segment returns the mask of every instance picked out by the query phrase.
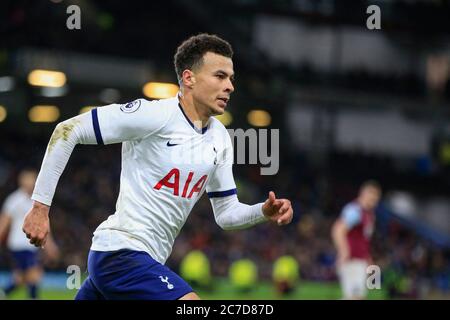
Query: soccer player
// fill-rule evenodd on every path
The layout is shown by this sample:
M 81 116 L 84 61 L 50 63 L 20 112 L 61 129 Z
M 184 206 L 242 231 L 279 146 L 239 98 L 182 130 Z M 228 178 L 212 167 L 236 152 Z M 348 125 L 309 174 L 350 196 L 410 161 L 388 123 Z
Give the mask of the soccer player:
M 22 232 L 22 225 L 26 214 L 32 206 L 32 202 L 31 197 L 36 180 L 37 172 L 33 169 L 24 169 L 20 173 L 18 178 L 19 188 L 7 197 L 4 203 L 0 217 L 0 239 L 3 239 L 8 232 L 7 245 L 13 260 L 13 275 L 11 283 L 5 288 L 1 290 L 3 294 L 8 295 L 22 285 L 27 285 L 30 299 L 38 299 L 38 286 L 42 276 L 43 272 L 42 266 L 40 265 L 39 252 L 38 248 L 30 244 L 28 240 Z M 58 254 L 58 250 L 50 236 L 46 246 L 46 253 L 51 259 L 55 259 Z
M 332 238 L 337 250 L 337 261 L 336 265 L 339 278 L 344 299 L 362 299 L 366 298 L 367 291 L 366 284 L 367 276 L 366 269 L 371 262 L 370 241 L 375 225 L 375 217 L 374 210 L 380 200 L 381 194 L 381 187 L 377 182 L 370 180 L 361 185 L 357 199 L 351 202 L 344 207 L 341 214 L 332 227 Z
M 277 198 L 272 190 L 264 203 L 248 205 L 239 202 L 232 172 L 233 152 L 231 140 L 224 126 L 212 116 L 223 114 L 234 88 L 233 52 L 229 43 L 214 35 L 201 34 L 185 40 L 178 48 L 174 58 L 175 67 L 181 90 L 174 98 L 151 101 L 141 99 L 125 104 L 112 104 L 75 117 L 58 124 L 50 140 L 33 195 L 34 203 L 24 222 L 23 229 L 32 244 L 39 246 L 45 243 L 49 228 L 49 210 L 58 180 L 76 144 L 101 144 L 122 143 L 122 165 L 120 189 L 115 212 L 95 230 L 88 258 L 88 277 L 77 294 L 76 299 L 200 299 L 185 281 L 164 265 L 171 252 L 174 241 L 193 207 L 206 189 L 211 202 L 216 222 L 224 229 L 236 229 L 249 227 L 264 221 L 271 221 L 281 226 L 291 222 L 293 213 L 290 200 Z

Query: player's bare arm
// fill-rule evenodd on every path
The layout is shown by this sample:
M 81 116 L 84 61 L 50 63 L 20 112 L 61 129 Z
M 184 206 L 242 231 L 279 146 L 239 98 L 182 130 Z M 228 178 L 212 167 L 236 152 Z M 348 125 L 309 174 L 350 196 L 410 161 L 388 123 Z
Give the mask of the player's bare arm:
M 334 224 L 332 228 L 332 238 L 336 248 L 338 257 L 337 258 L 337 266 L 339 266 L 350 258 L 350 253 L 346 237 L 347 236 L 348 228 L 344 221 L 342 219 L 338 219 Z
M 11 223 L 11 218 L 8 214 L 4 213 L 0 214 L 0 239 L 3 239 Z

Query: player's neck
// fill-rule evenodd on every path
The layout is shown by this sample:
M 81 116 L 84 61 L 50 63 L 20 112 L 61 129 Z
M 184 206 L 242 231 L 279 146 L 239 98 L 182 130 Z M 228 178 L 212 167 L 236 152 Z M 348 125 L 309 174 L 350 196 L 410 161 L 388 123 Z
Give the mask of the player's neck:
M 202 109 L 201 108 L 196 106 L 192 98 L 192 96 L 188 95 L 188 96 L 181 94 L 179 96 L 179 101 L 186 115 L 193 124 L 199 129 L 200 129 L 206 126 L 209 119 L 209 115 L 202 113 Z
M 359 199 L 357 201 L 360 206 L 363 210 L 367 211 L 371 210 L 370 206 L 369 206 L 363 201 Z
M 25 193 L 31 197 L 33 193 L 33 192 L 23 187 L 19 187 L 21 191 Z

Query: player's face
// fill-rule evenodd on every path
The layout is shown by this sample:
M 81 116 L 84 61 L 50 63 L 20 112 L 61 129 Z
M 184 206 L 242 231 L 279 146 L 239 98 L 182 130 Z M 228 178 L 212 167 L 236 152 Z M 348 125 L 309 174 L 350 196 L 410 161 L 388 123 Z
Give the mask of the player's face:
M 367 187 L 363 189 L 362 188 L 360 195 L 360 203 L 364 208 L 369 210 L 374 209 L 377 205 L 379 201 L 381 196 L 381 192 L 377 188 L 371 187 Z
M 28 194 L 32 194 L 35 185 L 36 179 L 36 172 L 32 171 L 25 171 L 27 172 L 22 172 L 19 177 L 19 184 L 21 188 L 25 190 Z
M 219 115 L 224 113 L 231 94 L 234 90 L 233 82 L 234 76 L 233 64 L 231 59 L 208 51 L 203 58 L 203 64 L 194 72 L 195 76 L 195 84 L 193 87 L 193 96 L 196 104 L 202 106 L 206 111 L 209 116 Z

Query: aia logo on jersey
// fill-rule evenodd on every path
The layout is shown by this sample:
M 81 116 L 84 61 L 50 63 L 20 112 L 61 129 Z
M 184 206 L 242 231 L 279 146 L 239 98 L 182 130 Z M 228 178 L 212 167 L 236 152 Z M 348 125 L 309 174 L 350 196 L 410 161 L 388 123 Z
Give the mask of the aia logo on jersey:
M 178 169 L 174 168 L 154 186 L 154 189 L 159 190 L 164 186 L 165 187 L 173 190 L 173 195 L 179 196 L 180 192 L 180 173 Z M 187 179 L 184 184 L 182 192 L 181 197 L 191 199 L 194 193 L 200 193 L 203 188 L 205 184 L 207 179 L 207 175 L 203 175 L 193 186 L 189 191 L 189 188 L 194 176 L 194 172 L 189 172 Z

